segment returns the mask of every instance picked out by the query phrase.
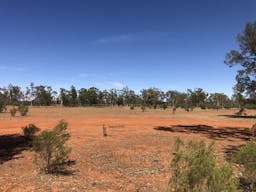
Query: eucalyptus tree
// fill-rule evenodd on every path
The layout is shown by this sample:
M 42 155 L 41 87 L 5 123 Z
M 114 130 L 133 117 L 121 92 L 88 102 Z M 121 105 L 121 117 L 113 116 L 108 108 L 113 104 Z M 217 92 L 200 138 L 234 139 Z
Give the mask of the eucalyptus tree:
M 155 108 L 157 107 L 157 105 L 161 104 L 163 101 L 163 94 L 162 96 L 163 92 L 160 89 L 156 88 L 148 88 L 150 89 L 145 89 L 141 90 L 141 96 L 143 100 L 143 102 L 145 105 L 152 106 Z
M 0 88 L 0 112 L 4 112 L 2 111 L 6 110 L 6 106 L 8 103 L 8 92 L 6 88 Z
M 194 107 L 198 107 L 203 104 L 205 104 L 206 99 L 208 95 L 202 88 L 197 88 L 193 90 L 192 89 L 188 89 L 187 91 L 188 99 L 188 104 Z
M 9 101 L 8 104 L 14 105 L 18 105 L 21 101 L 23 97 L 23 92 L 22 92 L 20 87 L 19 86 L 15 86 L 11 84 L 8 87 L 8 97 Z
M 248 22 L 245 27 L 242 33 L 238 34 L 237 37 L 237 41 L 239 46 L 239 50 L 231 50 L 228 54 L 227 52 L 225 62 L 228 66 L 233 67 L 234 65 L 238 65 L 242 68 L 237 71 L 236 79 L 237 83 L 235 87 L 236 90 L 241 93 L 246 93 L 247 95 L 254 94 L 256 90 L 256 21 L 252 22 Z
M 53 95 L 51 94 L 53 94 L 53 90 L 52 90 L 51 86 L 38 85 L 40 86 L 35 86 L 35 93 L 34 104 L 37 105 L 44 106 L 48 106 L 52 104 Z
M 118 98 L 118 93 L 116 89 L 110 89 L 109 92 L 109 97 L 111 105 L 113 105 L 113 106 L 117 104 Z
M 89 101 L 88 100 L 88 92 L 86 88 L 82 88 L 78 91 L 79 97 L 78 95 L 81 105 L 83 106 L 88 105 Z
M 79 99 L 77 91 L 75 87 L 75 86 L 72 85 L 70 89 L 70 90 L 69 94 L 70 92 L 71 101 L 70 105 L 73 106 L 77 106 L 79 103 Z
M 211 93 L 208 98 L 209 105 L 215 108 L 215 107 L 218 108 L 224 108 L 224 107 L 229 105 L 230 104 L 230 100 L 228 96 L 226 94 L 222 93 Z
M 32 81 L 28 87 L 26 87 L 25 98 L 26 101 L 30 102 L 30 105 L 33 105 L 33 101 L 35 98 L 35 87 L 33 82 Z
M 99 103 L 98 94 L 99 96 L 99 89 L 95 87 L 92 87 L 87 90 L 88 101 L 89 105 L 94 105 Z
M 138 97 L 135 92 L 136 91 L 129 89 L 127 86 L 125 87 L 124 88 L 120 90 L 120 93 L 119 97 L 120 95 L 123 99 L 124 106 L 125 105 L 129 105 L 127 106 L 138 104 Z
M 60 88 L 60 93 L 59 98 L 60 96 L 61 105 L 66 106 L 70 106 L 70 104 L 72 100 L 72 98 L 71 98 L 69 90 L 67 90 L 64 88 Z

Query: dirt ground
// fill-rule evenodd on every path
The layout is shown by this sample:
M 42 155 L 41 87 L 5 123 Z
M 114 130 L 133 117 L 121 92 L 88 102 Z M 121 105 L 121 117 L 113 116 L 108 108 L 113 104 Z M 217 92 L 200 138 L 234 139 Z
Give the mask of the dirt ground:
M 0 113 L 0 191 L 16 192 L 33 191 L 38 192 L 59 191 L 70 192 L 68 191 L 91 192 L 100 191 L 109 192 L 120 191 L 139 192 L 164 191 L 170 176 L 169 164 L 172 157 L 172 147 L 175 137 L 180 136 L 183 140 L 202 139 L 208 142 L 215 139 L 215 150 L 220 161 L 230 158 L 237 150 L 250 136 L 250 128 L 255 122 L 256 111 L 247 111 L 247 116 L 242 118 L 233 115 L 239 110 L 202 110 L 196 109 L 192 112 L 186 112 L 180 109 L 173 115 L 171 109 L 163 110 L 148 109 L 143 113 L 139 107 L 132 111 L 128 107 L 98 108 L 93 107 L 79 108 L 53 107 L 31 107 L 27 117 L 11 117 L 10 112 Z M 31 123 L 35 124 L 43 130 L 51 128 L 62 119 L 68 122 L 71 137 L 69 144 L 72 148 L 71 159 L 75 163 L 69 167 L 70 172 L 60 175 L 50 175 L 40 174 L 38 168 L 34 162 L 34 153 L 23 138 L 21 127 Z M 108 137 L 102 137 L 102 124 L 107 126 Z

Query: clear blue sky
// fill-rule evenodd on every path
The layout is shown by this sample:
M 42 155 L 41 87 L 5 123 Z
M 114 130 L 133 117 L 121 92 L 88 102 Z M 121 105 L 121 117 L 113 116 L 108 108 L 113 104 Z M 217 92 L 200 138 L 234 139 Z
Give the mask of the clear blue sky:
M 231 95 L 235 80 L 235 76 L 237 68 L 231 69 L 224 64 L 225 54 L 231 49 L 237 48 L 236 35 L 242 31 L 247 21 L 256 21 L 256 0 L 161 0 L 71 0 L 0 0 L 0 86 L 5 86 L 10 83 L 24 87 L 30 83 L 50 85 L 57 90 L 61 87 L 68 88 L 74 84 L 77 88 L 95 86 L 101 89 L 119 88 L 125 85 L 137 91 L 143 88 L 157 87 L 163 90 L 174 89 L 185 92 L 187 88 L 195 88 L 200 87 L 210 92 L 224 92 Z

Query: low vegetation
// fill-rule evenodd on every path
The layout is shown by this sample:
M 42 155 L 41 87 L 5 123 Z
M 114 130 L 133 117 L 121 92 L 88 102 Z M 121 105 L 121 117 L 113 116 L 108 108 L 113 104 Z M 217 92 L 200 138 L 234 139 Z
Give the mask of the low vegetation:
M 21 116 L 26 116 L 28 112 L 29 108 L 28 106 L 24 105 L 20 105 L 18 108 L 18 110 Z
M 188 89 L 184 92 L 173 90 L 163 91 L 154 87 L 143 89 L 138 93 L 126 87 L 120 89 L 100 90 L 95 87 L 77 89 L 72 85 L 69 90 L 61 88 L 59 92 L 53 90 L 51 86 L 30 84 L 24 92 L 19 86 L 11 85 L 0 88 L 0 112 L 6 111 L 8 106 L 19 106 L 18 108 L 14 107 L 10 110 L 10 114 L 14 117 L 18 111 L 21 116 L 26 116 L 29 110 L 29 105 L 43 106 L 58 105 L 73 107 L 78 106 L 128 106 L 132 110 L 139 106 L 144 113 L 146 107 L 153 109 L 161 109 L 165 110 L 171 106 L 173 115 L 179 107 L 190 113 L 195 108 L 220 110 L 219 109 L 236 107 L 240 109 L 233 117 L 254 118 L 254 116 L 248 117 L 244 110 L 249 109 L 256 109 L 256 80 L 255 76 L 256 70 L 255 64 L 256 58 L 256 22 L 251 23 L 247 23 L 243 32 L 237 36 L 237 40 L 239 44 L 239 49 L 230 51 L 226 56 L 225 63 L 232 68 L 235 64 L 240 66 L 236 77 L 237 83 L 234 89 L 234 95 L 230 97 L 223 93 L 208 93 L 201 88 Z M 254 137 L 239 149 L 234 160 L 237 169 L 233 169 L 233 165 L 226 162 L 220 164 L 214 151 L 214 143 L 207 144 L 203 141 L 192 141 L 185 143 L 178 137 L 174 144 L 173 157 L 170 166 L 171 174 L 171 178 L 169 179 L 167 192 L 238 192 L 242 191 L 251 192 L 256 192 L 256 142 Z M 22 128 L 24 136 L 3 135 L 4 142 L 8 142 L 1 148 L 2 152 L 0 162 L 12 159 L 3 157 L 9 155 L 15 157 L 27 148 L 27 144 L 32 144 L 36 157 L 36 161 L 40 168 L 45 173 L 56 173 L 64 169 L 67 164 L 71 150 L 67 145 L 70 135 L 67 131 L 68 123 L 62 120 L 52 129 L 40 132 L 39 128 L 33 124 L 29 124 Z M 107 131 L 107 127 L 103 124 L 102 131 L 104 137 L 108 136 Z M 111 152 L 108 158 L 111 163 L 116 160 Z M 173 132 L 171 127 L 161 127 L 162 130 Z M 243 143 L 249 136 L 244 134 L 240 139 Z M 252 127 L 252 136 L 255 136 L 256 123 Z M 149 161 L 159 163 L 160 159 L 154 159 Z M 12 164 L 8 164 L 7 169 L 12 168 Z M 219 135 L 223 134 L 224 129 L 220 130 Z M 101 156 L 105 158 L 107 157 L 100 154 L 94 160 Z M 226 135 L 231 135 L 228 139 L 234 136 L 226 132 Z M 139 159 L 147 158 L 148 154 Z M 99 172 L 98 166 L 94 171 Z M 97 183 L 93 181 L 92 185 L 95 186 Z M 2 150 L 5 147 L 9 150 Z M 228 136 L 221 138 L 224 140 Z M 137 145 L 132 144 L 132 148 Z M 239 135 L 238 131 L 234 134 Z M 156 173 L 151 171 L 150 174 Z
M 51 130 L 47 130 L 43 131 L 33 139 L 33 148 L 36 153 L 36 161 L 42 171 L 46 173 L 57 173 L 64 168 L 69 159 L 69 155 L 72 149 L 68 147 L 66 143 L 69 139 L 70 135 L 67 131 L 68 124 L 64 121 L 62 120 Z
M 14 108 L 10 109 L 10 113 L 12 117 L 16 117 L 15 116 L 18 110 L 17 108 L 13 107 Z
M 241 165 L 241 169 L 243 177 L 243 184 L 246 186 L 244 186 L 247 190 L 248 191 L 252 192 L 256 191 L 256 146 L 255 139 L 251 139 L 248 143 L 241 148 L 236 159 L 235 158 L 235 162 Z
M 103 136 L 106 137 L 108 135 L 107 132 L 107 127 L 103 124 L 102 128 L 103 132 Z
M 169 181 L 169 186 L 167 191 L 169 192 L 173 191 L 178 192 L 217 192 L 230 192 L 241 191 L 238 187 L 238 180 L 234 177 L 232 169 L 230 165 L 226 164 L 222 166 L 219 166 L 216 161 L 216 156 L 213 151 L 213 142 L 209 146 L 203 141 L 191 141 L 187 144 L 184 144 L 184 142 L 178 138 L 177 138 L 174 145 L 174 156 L 171 163 L 171 170 L 172 176 Z
M 0 112 L 6 111 L 6 105 L 5 104 L 0 102 Z
M 136 109 L 135 108 L 134 105 L 131 105 L 130 108 L 132 110 Z
M 145 105 L 141 105 L 141 109 L 143 113 L 144 112 L 146 111 L 146 106 Z
M 34 135 L 40 131 L 40 128 L 39 128 L 33 124 L 30 124 L 24 127 L 22 127 L 23 133 L 26 138 L 31 140 L 36 136 Z

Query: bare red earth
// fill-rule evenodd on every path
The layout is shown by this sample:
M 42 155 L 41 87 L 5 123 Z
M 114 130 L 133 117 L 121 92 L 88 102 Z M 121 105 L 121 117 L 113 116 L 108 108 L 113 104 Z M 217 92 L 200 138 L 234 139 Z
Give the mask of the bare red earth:
M 0 191 L 17 192 L 33 191 L 37 192 L 58 191 L 68 192 L 73 191 L 81 192 L 90 191 L 132 191 L 148 192 L 155 191 L 164 191 L 170 176 L 169 164 L 172 157 L 172 146 L 175 137 L 179 136 L 185 140 L 197 139 L 203 139 L 209 142 L 215 139 L 215 146 L 219 161 L 224 161 L 226 157 L 231 157 L 242 143 L 243 145 L 250 135 L 250 128 L 255 122 L 254 118 L 238 118 L 232 115 L 238 110 L 195 110 L 191 113 L 179 109 L 174 115 L 170 109 L 164 110 L 147 110 L 143 112 L 138 108 L 134 110 L 124 107 L 93 108 L 31 107 L 27 117 L 11 117 L 10 112 L 0 113 Z M 40 174 L 34 162 L 34 153 L 29 146 L 24 145 L 21 127 L 31 123 L 35 124 L 43 130 L 52 128 L 61 118 L 69 123 L 68 131 L 72 134 L 69 144 L 72 148 L 71 159 L 76 163 L 69 167 L 70 174 L 64 175 L 50 175 Z M 107 126 L 108 137 L 102 137 L 102 124 Z M 247 111 L 248 115 L 254 115 L 256 111 Z

